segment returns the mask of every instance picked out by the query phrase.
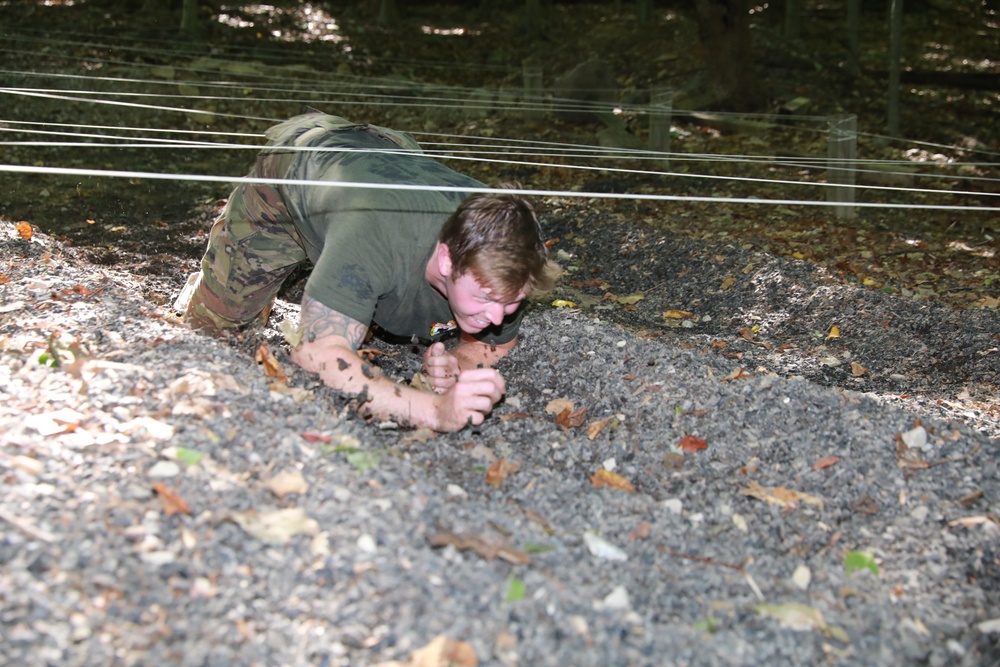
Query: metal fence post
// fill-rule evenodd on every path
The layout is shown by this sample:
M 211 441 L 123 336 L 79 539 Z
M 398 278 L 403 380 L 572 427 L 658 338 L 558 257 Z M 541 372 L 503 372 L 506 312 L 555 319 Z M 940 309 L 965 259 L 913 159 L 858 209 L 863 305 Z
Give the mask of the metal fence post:
M 542 78 L 543 70 L 541 65 L 534 63 L 524 63 L 523 68 L 523 88 L 524 117 L 534 120 L 540 120 L 544 114 L 544 100 L 542 92 Z
M 852 114 L 841 114 L 830 117 L 829 122 L 827 182 L 833 187 L 827 187 L 827 201 L 837 203 L 835 209 L 838 218 L 853 219 L 857 211 L 854 206 L 855 198 L 857 143 L 857 123 L 856 116 Z
M 649 119 L 649 149 L 656 152 L 669 153 L 671 146 L 671 126 L 673 93 L 671 88 L 655 89 L 651 93 Z M 662 163 L 664 167 L 669 164 L 669 160 L 665 157 Z

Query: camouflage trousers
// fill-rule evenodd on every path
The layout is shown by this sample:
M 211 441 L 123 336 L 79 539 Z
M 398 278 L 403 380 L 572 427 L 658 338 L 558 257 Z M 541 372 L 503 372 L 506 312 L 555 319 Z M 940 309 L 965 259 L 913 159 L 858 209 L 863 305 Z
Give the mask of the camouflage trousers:
M 285 279 L 307 258 L 301 239 L 275 186 L 262 184 L 240 184 L 231 195 L 226 206 L 212 228 L 200 271 L 191 285 L 193 289 L 184 317 L 193 328 L 215 333 L 248 325 L 261 325 L 265 323 L 276 295 Z M 294 154 L 260 155 L 249 177 L 283 179 Z
M 184 291 L 175 304 L 191 327 L 210 333 L 266 323 L 274 299 L 285 280 L 307 257 L 302 240 L 275 185 L 244 183 L 235 189 L 222 213 L 212 228 L 200 272 L 192 275 Z M 268 135 L 275 139 L 270 150 L 262 152 L 250 174 L 249 178 L 283 179 L 298 154 L 294 151 L 280 151 L 280 145 L 295 145 L 288 128 L 310 122 L 308 116 L 296 118 L 269 131 Z M 338 117 L 324 116 L 323 131 L 353 128 L 376 133 L 402 146 L 419 150 L 419 146 L 407 135 L 375 126 L 362 126 Z

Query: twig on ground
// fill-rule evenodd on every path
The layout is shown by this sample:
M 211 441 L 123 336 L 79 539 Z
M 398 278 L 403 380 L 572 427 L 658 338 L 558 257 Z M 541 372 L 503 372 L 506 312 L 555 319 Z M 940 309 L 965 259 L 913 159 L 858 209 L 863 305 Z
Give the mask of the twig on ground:
M 705 565 L 718 566 L 734 570 L 740 573 L 745 579 L 748 585 L 758 598 L 762 601 L 765 599 L 760 589 L 752 577 L 743 566 L 738 564 L 722 561 L 705 556 L 677 551 L 661 545 L 656 545 L 659 550 L 671 556 L 691 560 L 705 564 Z
M 0 519 L 4 520 L 30 537 L 48 543 L 52 543 L 57 541 L 57 537 L 51 533 L 42 529 L 36 527 L 25 520 L 11 514 L 0 508 Z

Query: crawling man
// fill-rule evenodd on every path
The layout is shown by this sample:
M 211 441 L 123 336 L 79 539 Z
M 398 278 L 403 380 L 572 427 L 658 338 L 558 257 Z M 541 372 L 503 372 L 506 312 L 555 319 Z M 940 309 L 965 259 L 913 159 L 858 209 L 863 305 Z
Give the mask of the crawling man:
M 548 257 L 535 213 L 526 199 L 510 194 L 470 194 L 462 189 L 484 186 L 426 156 L 407 134 L 314 112 L 273 127 L 249 177 L 286 181 L 279 183 L 247 183 L 237 186 L 212 231 L 185 318 L 193 328 L 214 334 L 265 321 L 275 296 L 290 272 L 308 260 L 313 266 L 301 304 L 301 342 L 292 352 L 293 361 L 341 392 L 366 396 L 365 410 L 374 418 L 445 432 L 481 424 L 506 391 L 504 378 L 491 366 L 515 345 L 526 299 L 532 292 L 551 290 L 559 269 Z M 393 335 L 430 342 L 422 366 L 434 393 L 396 384 L 358 356 L 358 350 L 372 324 Z M 441 339 L 458 333 L 459 342 L 448 352 Z M 410 189 L 378 188 L 378 184 L 414 186 Z M 363 183 L 368 187 L 344 187 L 343 183 Z

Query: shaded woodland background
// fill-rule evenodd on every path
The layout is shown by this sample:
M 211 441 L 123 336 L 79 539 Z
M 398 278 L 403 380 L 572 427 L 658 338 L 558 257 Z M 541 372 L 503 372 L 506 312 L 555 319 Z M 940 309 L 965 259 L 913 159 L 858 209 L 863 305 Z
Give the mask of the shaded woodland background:
M 4 1 L 3 93 L 5 104 L 0 164 L 34 166 L 42 174 L 5 173 L 0 191 L 0 215 L 32 223 L 87 249 L 98 265 L 130 265 L 138 272 L 173 279 L 190 267 L 202 250 L 206 226 L 230 190 L 226 178 L 244 175 L 268 125 L 311 108 L 413 132 L 421 142 L 457 159 L 472 149 L 483 159 L 464 159 L 457 167 L 490 184 L 517 183 L 529 189 L 710 197 L 717 201 L 642 202 L 595 198 L 556 202 L 703 237 L 729 236 L 777 253 L 822 264 L 845 279 L 906 296 L 942 300 L 958 307 L 995 307 L 998 293 L 996 202 L 1000 49 L 997 11 L 992 0 L 907 0 L 902 22 L 900 137 L 887 133 L 891 3 L 865 1 L 762 3 L 709 0 L 682 2 L 363 2 L 240 4 L 96 0 Z M 986 211 L 862 209 L 849 221 L 817 206 L 724 204 L 724 198 L 822 201 L 830 117 L 856 114 L 862 202 L 985 207 Z M 651 94 L 668 88 L 674 97 L 669 162 L 634 154 L 648 145 Z M 525 92 L 525 64 L 540 67 L 543 112 Z M 106 177 L 107 170 L 179 175 L 176 180 Z M 576 115 L 552 111 L 565 104 L 596 104 L 606 113 Z M 99 172 L 66 176 L 45 172 L 59 167 Z M 184 174 L 214 174 L 216 181 L 190 181 Z M 857 11 L 857 42 L 848 26 L 852 11 Z

